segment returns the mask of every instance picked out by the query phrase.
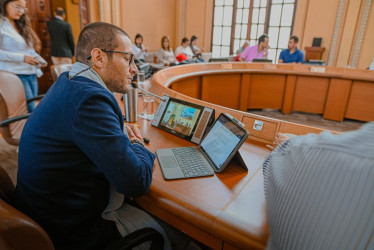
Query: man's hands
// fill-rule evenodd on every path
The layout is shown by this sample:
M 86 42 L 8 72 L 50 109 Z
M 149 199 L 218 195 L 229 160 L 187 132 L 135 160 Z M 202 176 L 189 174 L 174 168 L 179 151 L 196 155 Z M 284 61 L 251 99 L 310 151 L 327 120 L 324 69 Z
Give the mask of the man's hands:
M 289 139 L 290 139 L 290 137 L 282 133 L 278 132 L 276 135 L 272 145 L 266 145 L 267 148 L 271 150 L 273 150 L 279 145 L 285 141 Z
M 128 133 L 129 140 L 132 141 L 133 139 L 137 139 L 141 141 L 143 141 L 143 138 L 138 127 L 138 125 L 134 124 L 127 124 L 126 122 L 125 126 Z

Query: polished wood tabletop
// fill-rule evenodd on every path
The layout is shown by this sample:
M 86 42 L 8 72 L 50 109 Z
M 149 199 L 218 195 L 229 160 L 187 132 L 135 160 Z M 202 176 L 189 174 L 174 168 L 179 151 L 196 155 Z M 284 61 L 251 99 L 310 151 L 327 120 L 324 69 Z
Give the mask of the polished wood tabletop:
M 262 163 L 270 151 L 265 148 L 265 144 L 249 140 L 241 147 L 240 152 L 248 168 L 248 172 L 234 160 L 229 165 L 221 174 L 216 174 L 211 177 L 192 178 L 177 180 L 164 180 L 157 158 L 155 162 L 152 185 L 148 194 L 136 200 L 143 208 L 171 224 L 207 245 L 215 249 L 222 249 L 224 242 L 240 248 L 257 247 L 264 249 L 268 235 L 266 227 L 266 217 L 264 212 L 265 200 L 263 188 Z M 143 136 L 147 136 L 151 141 L 146 147 L 153 153 L 159 148 L 178 147 L 196 145 L 150 125 L 150 121 L 138 120 Z
M 204 65 L 180 67 L 171 71 L 167 69 L 156 73 L 151 80 L 147 82 L 147 88 L 152 92 L 160 96 L 167 95 L 187 101 L 214 108 L 216 119 L 221 112 L 228 113 L 243 123 L 250 134 L 246 141 L 239 150 L 249 171 L 241 167 L 239 163 L 233 160 L 222 173 L 207 177 L 172 180 L 164 180 L 157 158 L 155 161 L 153 178 L 149 193 L 136 200 L 144 209 L 198 240 L 213 249 L 264 249 L 269 235 L 267 227 L 265 194 L 264 193 L 264 181 L 262 171 L 262 164 L 270 153 L 265 144 L 271 144 L 277 132 L 281 132 L 297 134 L 318 133 L 324 130 L 311 127 L 260 116 L 239 110 L 215 104 L 183 94 L 172 88 L 174 82 L 180 81 L 180 77 L 175 75 L 177 70 L 182 75 L 191 72 L 191 67 L 209 67 Z M 152 126 L 150 121 L 139 118 L 137 122 L 143 135 L 151 140 L 145 147 L 155 154 L 156 149 L 165 148 L 190 146 L 195 144 Z M 257 122 L 263 122 L 263 127 L 259 130 L 253 125 Z M 193 90 L 194 82 L 189 81 L 185 88 L 186 90 L 190 85 Z M 139 113 L 142 109 L 142 100 L 139 96 Z M 160 100 L 155 98 L 155 105 L 159 104 Z M 234 67 L 241 67 L 245 70 L 245 65 L 238 65 Z M 208 66 L 222 69 L 222 65 L 216 66 Z M 122 108 L 124 106 L 117 96 Z

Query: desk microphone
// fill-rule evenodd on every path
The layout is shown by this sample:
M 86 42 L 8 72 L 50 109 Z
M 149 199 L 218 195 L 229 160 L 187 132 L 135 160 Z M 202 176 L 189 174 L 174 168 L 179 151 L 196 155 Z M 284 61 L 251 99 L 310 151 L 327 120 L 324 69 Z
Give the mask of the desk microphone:
M 132 82 L 131 85 L 133 88 L 137 88 L 146 93 L 150 95 L 158 98 L 162 101 L 164 101 L 164 98 L 161 97 L 146 90 L 138 86 L 138 84 L 134 82 Z

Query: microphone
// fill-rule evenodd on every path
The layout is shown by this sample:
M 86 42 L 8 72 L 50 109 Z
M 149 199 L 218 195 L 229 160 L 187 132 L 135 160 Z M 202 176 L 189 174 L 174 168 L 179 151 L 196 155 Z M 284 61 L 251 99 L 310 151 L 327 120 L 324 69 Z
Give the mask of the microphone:
M 161 97 L 146 90 L 138 86 L 138 84 L 136 82 L 132 82 L 131 85 L 133 88 L 137 88 L 146 93 L 150 95 L 158 98 L 162 101 L 164 101 L 164 98 Z

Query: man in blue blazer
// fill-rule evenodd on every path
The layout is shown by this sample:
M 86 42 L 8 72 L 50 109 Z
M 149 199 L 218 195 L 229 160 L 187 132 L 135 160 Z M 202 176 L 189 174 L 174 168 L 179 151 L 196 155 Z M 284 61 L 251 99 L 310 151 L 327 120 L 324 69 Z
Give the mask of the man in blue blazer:
M 124 126 L 123 116 L 119 106 L 112 92 L 126 93 L 134 76 L 138 71 L 134 61 L 134 55 L 129 37 L 122 29 L 107 23 L 91 23 L 82 30 L 77 43 L 76 60 L 70 72 L 66 72 L 61 75 L 32 113 L 25 125 L 19 147 L 19 163 L 17 185 L 17 195 L 18 207 L 41 225 L 47 232 L 57 249 L 103 249 L 115 240 L 143 227 L 153 227 L 164 235 L 165 249 L 170 249 L 169 233 L 155 219 L 142 210 L 124 201 L 124 196 L 131 197 L 141 196 L 149 190 L 151 182 L 155 155 L 145 148 L 140 132 L 136 126 Z M 183 233 L 183 239 L 188 239 Z
M 48 28 L 51 40 L 51 49 L 52 57 L 51 57 L 53 65 L 62 64 L 72 64 L 72 58 L 74 55 L 75 46 L 74 42 L 74 38 L 72 33 L 72 29 L 70 24 L 64 21 L 66 17 L 65 9 L 58 7 L 55 12 L 55 18 L 47 23 Z

